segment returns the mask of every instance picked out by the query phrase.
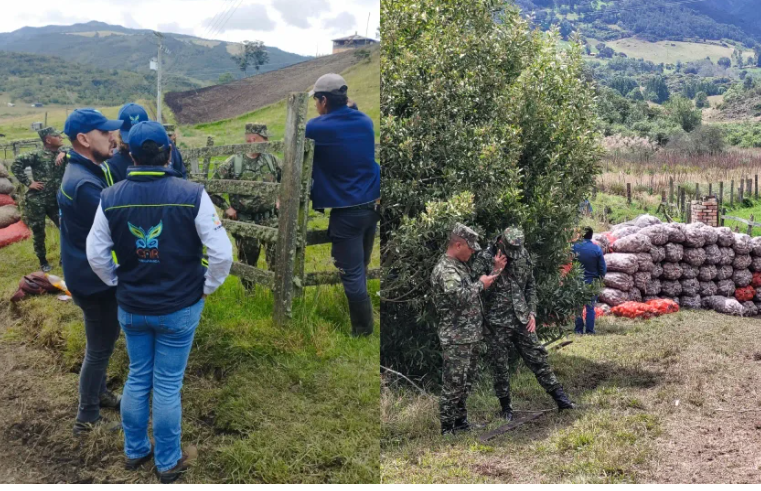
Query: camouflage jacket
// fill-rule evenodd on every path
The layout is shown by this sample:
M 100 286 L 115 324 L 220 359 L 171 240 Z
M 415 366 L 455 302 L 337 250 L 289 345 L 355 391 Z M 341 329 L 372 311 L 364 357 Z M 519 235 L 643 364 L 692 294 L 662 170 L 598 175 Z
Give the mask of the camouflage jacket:
M 55 160 L 59 152 L 67 152 L 66 148 L 62 147 L 59 150 L 53 151 L 42 148 L 36 150 L 22 155 L 16 158 L 11 167 L 11 170 L 16 178 L 23 184 L 28 187 L 34 181 L 45 183 L 45 189 L 39 193 L 52 193 L 54 196 L 61 184 L 62 179 L 69 157 L 65 157 L 61 165 L 56 165 Z M 24 171 L 26 167 L 31 167 L 32 177 L 32 182 Z
M 266 182 L 281 182 L 281 170 L 278 160 L 274 155 L 264 153 L 253 159 L 246 155 L 230 157 L 214 171 L 213 178 L 218 179 L 259 181 Z M 274 206 L 257 196 L 246 196 L 229 194 L 229 204 L 221 195 L 211 195 L 212 200 L 219 208 L 226 209 L 232 206 L 245 220 L 257 215 L 264 215 L 268 216 L 276 214 Z M 243 157 L 239 173 L 235 165 L 235 159 Z
M 483 295 L 485 320 L 491 325 L 506 325 L 511 311 L 520 322 L 527 323 L 531 313 L 536 313 L 537 298 L 536 287 L 533 272 L 533 263 L 527 250 L 523 246 L 517 252 L 508 255 L 508 262 L 500 276 Z M 474 279 L 486 274 L 491 274 L 497 249 L 492 246 L 479 252 L 473 262 L 472 273 Z
M 443 254 L 432 273 L 431 278 L 433 289 L 433 301 L 439 318 L 438 327 L 438 335 L 442 345 L 463 344 L 479 342 L 483 338 L 482 307 L 479 295 L 483 289 L 483 284 L 479 281 L 472 279 L 470 269 L 467 264 Z

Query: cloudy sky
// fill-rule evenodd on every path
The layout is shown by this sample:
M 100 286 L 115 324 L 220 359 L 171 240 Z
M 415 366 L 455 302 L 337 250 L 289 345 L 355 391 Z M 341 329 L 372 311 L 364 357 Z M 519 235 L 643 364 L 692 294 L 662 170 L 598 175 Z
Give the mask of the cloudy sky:
M 205 38 L 236 42 L 247 40 L 262 40 L 267 45 L 303 55 L 328 54 L 332 51 L 331 39 L 356 33 L 365 35 L 369 20 L 368 37 L 376 38 L 376 30 L 380 25 L 380 0 L 71 0 L 64 2 L 57 0 L 36 0 L 32 2 L 3 2 L 0 20 L 0 32 L 9 32 L 25 26 L 66 25 L 94 20 L 135 28 L 149 29 L 193 35 Z

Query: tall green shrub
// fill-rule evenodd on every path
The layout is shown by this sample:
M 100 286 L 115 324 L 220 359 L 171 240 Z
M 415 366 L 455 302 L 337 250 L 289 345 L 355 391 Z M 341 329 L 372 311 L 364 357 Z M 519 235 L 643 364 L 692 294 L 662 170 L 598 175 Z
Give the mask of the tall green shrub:
M 507 225 L 521 225 L 526 233 L 528 249 L 535 256 L 540 295 L 539 322 L 554 325 L 566 321 L 588 291 L 574 274 L 561 283 L 557 269 L 567 260 L 572 229 L 578 218 L 579 204 L 593 187 L 599 154 L 593 89 L 584 78 L 580 47 L 576 42 L 567 50 L 558 49 L 558 34 L 532 31 L 514 7 L 508 7 L 500 0 L 439 0 L 417 1 L 387 0 L 381 3 L 384 22 L 381 85 L 382 139 L 382 214 L 381 229 L 383 278 L 382 295 L 382 362 L 418 375 L 429 374 L 439 365 L 439 351 L 430 299 L 430 273 L 442 252 L 453 223 L 460 220 L 480 230 L 485 239 L 492 238 Z M 545 324 L 539 334 L 550 335 L 552 328 Z

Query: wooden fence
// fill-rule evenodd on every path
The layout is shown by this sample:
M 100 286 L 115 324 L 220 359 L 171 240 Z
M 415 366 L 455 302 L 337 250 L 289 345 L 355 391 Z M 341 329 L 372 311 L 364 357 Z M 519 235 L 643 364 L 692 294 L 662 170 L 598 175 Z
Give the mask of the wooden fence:
M 39 138 L 35 138 L 33 139 L 17 140 L 4 143 L 0 143 L 0 160 L 7 161 L 13 161 L 18 154 L 22 152 L 22 150 L 28 149 L 29 150 L 39 148 L 43 145 Z
M 292 93 L 287 99 L 287 114 L 284 140 L 249 144 L 214 146 L 212 137 L 207 138 L 207 146 L 181 151 L 192 180 L 203 184 L 208 193 L 227 193 L 258 197 L 274 206 L 279 199 L 278 229 L 250 223 L 223 219 L 224 227 L 234 234 L 258 239 L 263 242 L 275 244 L 275 265 L 268 265 L 272 270 L 264 270 L 239 262 L 234 263 L 230 273 L 272 289 L 274 297 L 274 320 L 281 324 L 291 317 L 292 304 L 294 296 L 303 296 L 305 287 L 341 283 L 338 271 L 315 272 L 305 273 L 305 261 L 307 246 L 331 242 L 326 231 L 308 230 L 310 201 L 309 194 L 311 185 L 314 142 L 305 138 L 305 132 L 308 98 L 307 93 Z M 252 181 L 208 179 L 212 158 L 243 153 L 283 153 L 281 183 L 272 183 Z M 368 279 L 380 278 L 380 269 L 368 270 Z

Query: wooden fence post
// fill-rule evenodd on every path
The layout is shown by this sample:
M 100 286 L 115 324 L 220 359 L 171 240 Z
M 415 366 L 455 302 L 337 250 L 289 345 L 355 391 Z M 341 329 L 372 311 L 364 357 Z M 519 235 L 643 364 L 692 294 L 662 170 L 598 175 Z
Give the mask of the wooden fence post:
M 752 236 L 752 231 L 753 227 L 752 223 L 754 222 L 754 215 L 750 215 L 749 221 L 750 223 L 748 224 L 747 235 Z
M 299 209 L 298 224 L 298 233 L 294 271 L 295 278 L 297 278 L 295 294 L 298 298 L 303 298 L 305 290 L 305 255 L 307 247 L 307 235 L 310 204 L 310 193 L 312 173 L 312 167 L 314 152 L 314 143 L 310 141 L 305 144 L 305 149 L 301 188 L 301 201 Z
M 695 196 L 695 200 L 700 200 L 700 184 L 698 183 L 696 183 Z
M 680 189 L 681 193 L 681 212 L 682 222 L 686 221 L 686 213 L 687 213 L 685 200 L 686 202 L 686 193 L 685 188 L 681 187 Z
M 629 204 L 629 206 L 632 202 L 631 195 L 631 183 L 627 183 L 626 188 L 627 186 L 627 204 Z
M 720 210 L 723 204 L 724 184 L 722 180 L 719 184 L 719 191 L 718 202 L 719 208 Z
M 304 159 L 306 117 L 308 106 L 308 93 L 291 93 L 287 100 L 287 113 L 285 129 L 283 166 L 281 185 L 278 227 L 278 239 L 276 245 L 276 271 L 274 289 L 274 303 L 273 316 L 276 323 L 282 326 L 291 316 L 294 286 L 294 270 L 299 223 L 298 223 Z
M 758 188 L 758 174 L 755 174 L 755 191 L 754 195 L 755 199 L 758 199 L 759 195 Z
M 734 204 L 734 180 L 731 180 L 730 189 L 730 206 L 733 206 Z
M 726 213 L 726 208 L 721 208 L 722 211 L 721 212 L 720 223 L 723 228 L 725 225 L 725 221 L 723 217 Z
M 211 160 L 211 156 L 204 158 L 203 173 L 203 179 L 209 179 L 209 175 Z M 212 136 L 207 136 L 207 140 L 206 147 L 214 147 L 214 140 Z
M 48 112 L 45 112 L 44 121 L 44 127 L 47 127 Z
M 744 186 L 744 179 L 741 179 L 740 182 L 740 186 L 738 190 L 738 202 L 741 203 L 743 202 Z
M 751 178 L 750 178 L 748 179 L 747 180 L 746 189 L 746 193 L 749 199 L 751 198 L 753 187 L 753 182 Z
M 708 196 L 712 196 L 713 195 L 712 184 L 713 183 L 709 183 L 708 186 Z
M 674 182 L 673 177 L 669 177 L 669 204 L 673 203 L 674 201 Z

